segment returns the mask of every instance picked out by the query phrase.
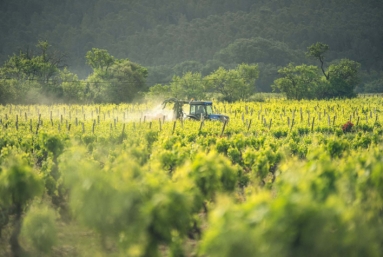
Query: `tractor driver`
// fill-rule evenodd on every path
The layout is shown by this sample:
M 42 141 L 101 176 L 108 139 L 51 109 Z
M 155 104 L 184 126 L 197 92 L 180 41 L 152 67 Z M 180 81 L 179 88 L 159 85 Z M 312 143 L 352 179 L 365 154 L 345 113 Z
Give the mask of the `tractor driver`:
M 197 107 L 196 114 L 204 114 L 204 110 L 203 105 L 202 107 L 201 105 Z

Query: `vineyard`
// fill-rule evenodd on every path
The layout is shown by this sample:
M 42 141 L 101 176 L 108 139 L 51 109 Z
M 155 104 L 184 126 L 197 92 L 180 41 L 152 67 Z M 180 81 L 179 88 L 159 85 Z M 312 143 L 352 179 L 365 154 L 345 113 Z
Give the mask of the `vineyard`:
M 230 122 L 173 120 L 154 103 L 109 105 L 0 105 L 0 256 L 212 256 L 381 256 L 383 241 L 383 98 L 375 96 L 366 96 L 353 99 L 321 101 L 297 101 L 269 98 L 262 102 L 215 103 L 215 112 L 228 115 Z

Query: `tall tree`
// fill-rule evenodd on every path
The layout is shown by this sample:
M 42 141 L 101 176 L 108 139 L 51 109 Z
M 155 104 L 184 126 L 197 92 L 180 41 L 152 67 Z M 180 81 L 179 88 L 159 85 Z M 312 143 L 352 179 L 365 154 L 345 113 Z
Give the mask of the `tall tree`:
M 255 80 L 259 77 L 258 66 L 256 65 L 241 64 L 236 67 L 236 69 L 228 70 L 221 67 L 217 70 L 211 74 L 205 77 L 207 86 L 207 88 L 213 92 L 219 93 L 222 95 L 222 99 L 230 102 L 238 100 L 246 100 L 254 92 L 255 88 Z
M 355 88 L 359 85 L 360 81 L 359 74 L 358 76 L 358 71 L 360 67 L 360 63 L 350 60 L 346 59 L 342 59 L 338 64 L 334 64 L 330 65 L 329 69 L 328 74 L 331 75 L 329 79 L 331 85 L 332 91 L 330 97 L 344 97 L 351 98 L 356 96 Z
M 274 81 L 273 89 L 285 93 L 288 99 L 295 99 L 297 100 L 306 99 L 318 98 L 321 97 L 317 95 L 321 84 L 321 79 L 316 66 L 309 66 L 304 64 L 299 66 L 294 66 L 291 62 L 289 65 L 277 71 L 282 77 Z
M 56 51 L 51 51 L 49 43 L 46 41 L 39 41 L 36 46 L 40 54 L 35 54 L 32 50 L 20 51 L 18 55 L 15 54 L 6 61 L 3 67 L 0 67 L 0 76 L 5 80 L 0 83 L 1 91 L 10 98 L 6 99 L 0 98 L 1 103 L 9 102 L 18 103 L 33 103 L 40 102 L 40 99 L 48 99 L 52 98 L 51 102 L 62 96 L 61 86 L 58 80 L 60 68 L 64 67 L 64 55 Z
M 80 103 L 84 101 L 85 99 L 85 95 L 86 89 L 84 81 L 79 80 L 76 74 L 71 73 L 68 69 L 64 69 L 63 71 L 60 71 L 60 78 L 62 81 L 61 86 L 63 93 L 63 97 L 62 95 L 63 100 L 67 103 Z
M 86 55 L 86 63 L 91 66 L 94 70 L 98 69 L 107 71 L 110 66 L 115 62 L 115 58 L 111 55 L 109 54 L 107 50 L 104 49 L 92 48 L 92 50 L 87 52 Z
M 325 44 L 318 42 L 308 47 L 307 56 L 310 56 L 315 58 L 319 60 L 321 64 L 321 68 L 322 72 L 328 81 L 330 78 L 330 77 L 329 73 L 326 73 L 324 69 L 324 65 L 325 53 L 329 50 L 329 46 Z
M 93 73 L 87 78 L 89 90 L 88 99 L 93 102 L 102 103 L 100 102 L 117 103 L 132 101 L 136 97 L 138 92 L 146 90 L 146 85 L 147 69 L 126 59 L 116 59 L 107 52 L 106 50 L 93 48 L 92 50 L 88 52 L 86 56 L 87 62 L 93 69 Z
M 170 86 L 173 96 L 177 98 L 184 99 L 184 98 L 189 100 L 193 98 L 196 99 L 204 99 L 206 95 L 205 92 L 205 86 L 202 77 L 200 73 L 196 73 L 189 72 L 185 73 L 182 77 L 176 76 L 174 76 L 171 83 L 170 82 Z

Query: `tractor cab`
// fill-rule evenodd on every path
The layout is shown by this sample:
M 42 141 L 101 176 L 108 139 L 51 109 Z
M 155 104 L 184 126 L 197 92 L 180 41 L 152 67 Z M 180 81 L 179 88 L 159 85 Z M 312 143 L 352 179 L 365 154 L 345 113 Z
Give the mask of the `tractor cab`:
M 203 118 L 204 117 L 213 113 L 212 108 L 212 102 L 207 102 L 193 101 L 191 102 L 190 103 L 190 109 L 189 116 L 194 116 L 200 118 L 202 114 Z
M 213 110 L 212 103 L 211 101 L 191 101 L 190 103 L 189 101 L 190 109 L 189 114 L 186 115 L 186 118 L 197 120 L 203 119 L 214 120 L 219 120 L 224 121 L 229 119 L 228 116 L 217 114 L 213 114 Z
M 229 116 L 218 114 L 213 113 L 212 101 L 187 101 L 181 100 L 174 98 L 169 98 L 163 102 L 163 107 L 164 109 L 168 103 L 173 104 L 173 117 L 176 119 L 183 119 L 200 120 L 204 119 L 209 120 L 216 120 L 224 122 L 229 120 Z M 190 105 L 189 113 L 185 113 L 183 107 L 186 103 Z

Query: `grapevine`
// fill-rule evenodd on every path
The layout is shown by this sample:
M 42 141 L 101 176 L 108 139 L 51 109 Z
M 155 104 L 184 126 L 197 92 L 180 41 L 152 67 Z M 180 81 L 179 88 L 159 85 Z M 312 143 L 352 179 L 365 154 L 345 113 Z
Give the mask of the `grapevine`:
M 81 230 L 91 231 L 91 236 L 102 242 L 92 250 L 93 255 L 164 256 L 170 255 L 203 256 L 284 256 L 308 256 L 314 251 L 319 255 L 358 255 L 379 256 L 381 250 L 381 209 L 383 205 L 382 181 L 383 143 L 382 99 L 371 96 L 366 98 L 311 101 L 304 100 L 298 101 L 270 98 L 262 102 L 215 102 L 216 112 L 228 115 L 231 120 L 227 123 L 209 121 L 171 120 L 147 115 L 157 107 L 154 103 L 109 105 L 0 105 L 0 231 L 4 244 L 0 244 L 0 251 L 5 257 L 21 251 L 59 254 L 64 244 L 60 235 L 66 236 L 65 227 L 74 226 Z M 39 229 L 39 235 L 31 233 L 39 224 L 46 226 L 51 237 Z M 43 238 L 47 244 L 41 244 L 38 237 Z

